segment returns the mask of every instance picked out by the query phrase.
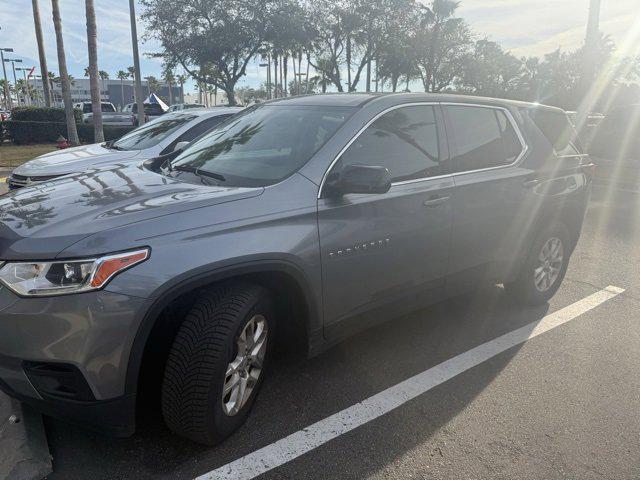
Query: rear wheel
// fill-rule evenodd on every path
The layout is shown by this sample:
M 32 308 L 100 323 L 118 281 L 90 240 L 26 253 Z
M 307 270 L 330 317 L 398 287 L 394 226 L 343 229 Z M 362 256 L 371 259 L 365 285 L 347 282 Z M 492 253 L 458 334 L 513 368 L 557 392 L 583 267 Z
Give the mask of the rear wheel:
M 264 377 L 273 337 L 275 325 L 271 300 L 266 290 L 260 286 L 238 283 L 218 287 L 201 293 L 185 318 L 176 336 L 169 354 L 162 387 L 162 409 L 165 422 L 172 431 L 200 443 L 214 445 L 225 439 L 241 426 L 249 414 Z
M 507 291 L 518 301 L 525 304 L 534 305 L 545 303 L 557 292 L 564 278 L 568 265 L 571 249 L 570 234 L 567 228 L 561 223 L 555 223 L 541 231 L 534 242 L 530 252 L 515 282 L 504 284 Z

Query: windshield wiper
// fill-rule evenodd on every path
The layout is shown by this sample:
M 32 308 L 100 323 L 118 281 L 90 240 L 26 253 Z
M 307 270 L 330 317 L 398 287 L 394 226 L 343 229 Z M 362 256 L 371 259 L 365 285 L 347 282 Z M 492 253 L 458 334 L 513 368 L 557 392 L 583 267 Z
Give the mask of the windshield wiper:
M 108 149 L 111 149 L 120 151 L 124 151 L 125 149 L 119 146 L 115 145 L 115 140 L 111 140 L 107 142 L 103 145 Z
M 221 174 L 200 169 L 197 167 L 193 167 L 185 165 L 180 165 L 174 166 L 170 165 L 169 167 L 170 171 L 178 171 L 192 173 L 196 175 L 209 177 L 223 182 L 227 179 Z

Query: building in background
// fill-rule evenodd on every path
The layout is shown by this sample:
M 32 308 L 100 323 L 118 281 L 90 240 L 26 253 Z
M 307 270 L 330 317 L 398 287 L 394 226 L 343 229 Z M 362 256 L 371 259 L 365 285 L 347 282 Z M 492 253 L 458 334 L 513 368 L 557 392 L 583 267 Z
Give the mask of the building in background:
M 125 105 L 134 102 L 134 88 L 131 81 L 125 81 L 122 85 L 120 80 L 112 79 L 100 80 L 101 96 L 102 100 L 113 103 L 120 111 Z M 71 95 L 73 103 L 87 101 L 91 101 L 89 78 L 73 79 L 71 87 Z M 60 84 L 55 82 L 51 82 L 52 88 L 52 106 L 63 107 L 62 96 L 62 92 Z M 155 92 L 165 103 L 169 104 L 169 88 L 167 84 L 161 82 Z M 38 99 L 36 103 L 43 104 L 43 88 L 41 79 L 33 79 L 29 82 L 35 86 Z M 180 103 L 180 88 L 172 85 L 173 103 Z M 142 81 L 143 94 L 145 98 L 151 93 L 149 89 L 147 81 Z

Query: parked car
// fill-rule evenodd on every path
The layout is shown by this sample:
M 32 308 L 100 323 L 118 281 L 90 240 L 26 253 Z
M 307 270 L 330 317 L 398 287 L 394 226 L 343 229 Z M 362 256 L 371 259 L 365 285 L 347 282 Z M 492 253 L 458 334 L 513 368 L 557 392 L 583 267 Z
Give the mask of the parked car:
M 197 108 L 205 108 L 206 106 L 202 104 L 196 103 L 188 104 L 190 103 L 181 103 L 179 104 L 174 104 L 169 107 L 168 112 L 180 111 L 183 110 Z
M 162 107 L 158 104 L 152 103 L 145 103 L 144 106 L 145 122 L 148 122 L 161 116 L 165 114 L 165 112 Z M 130 115 L 132 120 L 133 124 L 137 125 L 138 121 L 137 112 L 138 112 L 137 103 L 130 103 L 125 106 L 123 111 Z
M 104 125 L 129 126 L 133 125 L 132 117 L 129 113 L 123 112 L 118 112 L 113 104 L 109 102 L 101 102 L 102 120 Z M 74 104 L 73 108 L 82 111 L 82 118 L 84 123 L 93 123 L 92 102 L 80 102 Z
M 177 148 L 181 148 L 203 133 L 213 128 L 226 119 L 243 109 L 237 107 L 224 110 L 196 110 L 169 114 L 148 123 L 126 134 L 118 140 L 104 143 L 75 147 L 46 154 L 25 163 L 14 170 L 8 180 L 9 188 L 15 189 L 74 173 L 80 173 L 99 166 L 116 163 L 137 162 L 172 152 Z
M 640 184 L 640 104 L 620 107 L 611 110 L 599 125 L 589 147 L 589 153 L 595 157 L 598 168 L 596 179 L 598 183 L 609 184 L 614 183 L 637 191 Z
M 244 424 L 265 377 L 273 347 L 279 341 L 286 350 L 304 347 L 312 356 L 368 325 L 397 318 L 433 302 L 471 290 L 486 282 L 502 283 L 511 297 L 527 304 L 545 303 L 558 290 L 579 237 L 591 184 L 591 166 L 569 137 L 539 126 L 547 119 L 554 119 L 562 132 L 574 131 L 561 109 L 504 100 L 430 94 L 335 94 L 283 99 L 251 107 L 174 155 L 125 166 L 111 166 L 23 189 L 0 198 L 0 257 L 6 262 L 0 272 L 0 389 L 50 415 L 65 417 L 82 425 L 125 435 L 134 432 L 136 400 L 141 391 L 160 404 L 165 421 L 173 431 L 207 445 L 218 443 Z

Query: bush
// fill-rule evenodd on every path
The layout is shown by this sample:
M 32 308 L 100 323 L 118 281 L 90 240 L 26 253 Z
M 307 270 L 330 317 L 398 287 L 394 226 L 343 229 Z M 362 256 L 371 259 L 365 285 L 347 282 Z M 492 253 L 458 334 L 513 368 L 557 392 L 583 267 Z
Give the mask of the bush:
M 16 107 L 11 110 L 11 119 L 15 121 L 48 122 L 52 122 L 66 124 L 65 110 L 63 108 L 43 107 Z M 82 112 L 79 110 L 74 110 L 74 115 L 77 123 L 82 122 Z
M 32 107 L 17 107 L 12 110 L 11 120 L 3 122 L 0 130 L 6 129 L 9 137 L 16 144 L 42 143 L 55 142 L 60 135 L 68 139 L 68 135 L 64 109 L 58 108 Z M 82 123 L 82 113 L 78 110 L 74 110 L 78 135 L 82 143 L 94 143 L 94 125 Z M 133 129 L 133 127 L 109 126 L 104 126 L 105 141 L 116 139 Z
M 11 110 L 11 120 L 4 122 L 7 132 L 15 144 L 41 143 L 51 142 L 55 142 L 60 135 L 68 138 L 65 114 L 64 109 L 60 108 L 38 107 L 17 107 Z M 76 123 L 82 121 L 82 114 L 79 110 L 74 110 L 74 115 L 76 119 Z

